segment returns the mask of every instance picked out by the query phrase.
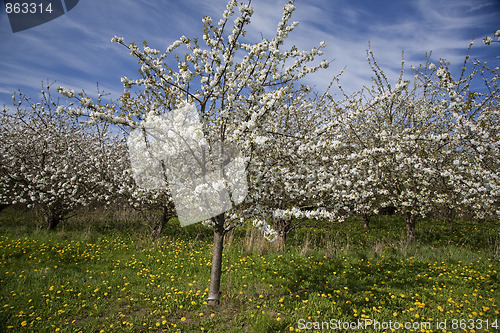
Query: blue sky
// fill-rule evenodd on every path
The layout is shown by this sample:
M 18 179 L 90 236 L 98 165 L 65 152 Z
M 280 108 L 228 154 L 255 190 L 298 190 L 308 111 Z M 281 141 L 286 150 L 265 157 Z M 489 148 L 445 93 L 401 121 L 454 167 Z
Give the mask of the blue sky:
M 216 23 L 225 7 L 227 0 L 157 0 L 116 0 L 112 1 L 80 0 L 79 4 L 65 15 L 47 23 L 28 30 L 12 33 L 5 10 L 0 15 L 0 105 L 11 106 L 11 94 L 18 89 L 37 100 L 42 80 L 57 81 L 54 88 L 61 85 L 76 91 L 84 90 L 95 97 L 97 81 L 100 89 L 110 93 L 112 98 L 118 98 L 122 91 L 121 77 L 138 78 L 137 61 L 121 46 L 109 41 L 115 35 L 125 38 L 125 42 L 141 43 L 146 39 L 151 47 L 163 50 L 182 35 L 189 37 L 201 37 L 201 17 L 211 15 Z M 294 19 L 301 23 L 288 39 L 300 49 L 311 49 L 324 40 L 328 43 L 324 58 L 331 61 L 330 68 L 308 78 L 305 83 L 323 89 L 334 75 L 345 69 L 341 82 L 350 93 L 370 83 L 371 72 L 367 63 L 365 51 L 370 41 L 376 57 L 390 78 L 395 81 L 399 72 L 402 53 L 404 49 L 406 65 L 417 65 L 424 62 L 426 52 L 432 51 L 433 61 L 445 58 L 458 68 L 462 65 L 470 39 L 476 38 L 472 56 L 489 62 L 494 67 L 500 64 L 494 56 L 499 54 L 500 45 L 484 46 L 481 39 L 500 28 L 500 0 L 495 0 L 296 0 Z M 250 40 L 256 41 L 261 37 L 273 38 L 285 1 L 273 0 L 252 0 L 255 10 L 248 36 Z

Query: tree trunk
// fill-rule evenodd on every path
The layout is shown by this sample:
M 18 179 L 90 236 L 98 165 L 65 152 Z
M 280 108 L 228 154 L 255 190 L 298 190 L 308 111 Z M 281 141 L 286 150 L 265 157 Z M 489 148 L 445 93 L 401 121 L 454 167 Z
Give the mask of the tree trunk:
M 3 210 L 4 209 L 6 208 L 10 205 L 7 204 L 0 204 L 0 214 Z
M 287 233 L 283 232 L 278 232 L 277 239 L 276 237 L 276 242 L 277 250 L 281 252 L 283 252 L 285 249 L 286 241 L 287 237 Z
M 151 233 L 151 237 L 154 242 L 156 242 L 159 238 L 161 234 L 162 230 L 165 225 L 170 219 L 172 217 L 172 213 L 171 213 L 169 208 L 163 205 L 162 209 L 162 213 L 159 221 L 157 221 Z
M 413 243 L 416 239 L 416 231 L 415 227 L 416 223 L 416 219 L 415 215 L 410 213 L 406 213 L 405 216 L 406 227 L 407 235 L 407 241 L 409 244 Z
M 291 223 L 292 219 L 280 219 L 274 223 L 275 230 L 276 230 L 278 235 L 276 240 L 277 248 L 280 252 L 284 251 L 286 245 L 286 241 L 288 234 L 290 231 Z
M 363 226 L 364 230 L 368 230 L 369 229 L 369 225 L 371 217 L 371 215 L 369 214 L 365 214 L 361 215 L 363 216 L 363 224 L 364 222 Z
M 225 216 L 223 212 L 211 219 L 214 223 L 214 237 L 213 254 L 211 272 L 209 291 L 208 295 L 207 304 L 210 306 L 215 306 L 220 304 L 220 294 L 221 296 L 220 287 L 221 276 L 222 262 L 222 257 L 224 238 L 225 232 L 224 228 Z
M 453 232 L 454 230 L 453 217 L 454 219 L 454 209 L 452 208 L 448 208 L 448 212 L 447 216 L 448 222 L 448 227 L 450 232 Z
M 56 228 L 62 220 L 62 216 L 56 212 L 53 212 L 55 211 L 48 209 L 45 213 L 45 219 L 47 227 L 48 230 L 52 231 L 56 229 Z

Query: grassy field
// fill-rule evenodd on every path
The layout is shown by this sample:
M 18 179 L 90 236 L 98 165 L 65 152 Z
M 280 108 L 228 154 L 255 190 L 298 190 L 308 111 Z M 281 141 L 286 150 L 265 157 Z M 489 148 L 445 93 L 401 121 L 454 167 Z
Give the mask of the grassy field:
M 94 213 L 87 211 L 67 222 L 56 232 L 44 231 L 35 213 L 6 209 L 0 215 L 0 332 L 306 332 L 318 327 L 326 331 L 369 331 L 458 332 L 500 332 L 499 312 L 500 228 L 498 222 L 477 222 L 455 221 L 455 232 L 450 232 L 446 223 L 430 219 L 421 221 L 417 226 L 419 241 L 409 247 L 404 240 L 404 224 L 397 216 L 380 216 L 373 219 L 371 230 L 364 231 L 360 220 L 351 219 L 342 224 L 322 225 L 300 230 L 289 238 L 286 251 L 280 254 L 254 230 L 237 230 L 227 237 L 224 255 L 221 305 L 215 309 L 206 305 L 211 259 L 211 235 L 209 230 L 199 224 L 183 228 L 174 220 L 170 221 L 162 238 L 155 245 L 148 237 L 148 229 L 137 215 L 120 212 Z

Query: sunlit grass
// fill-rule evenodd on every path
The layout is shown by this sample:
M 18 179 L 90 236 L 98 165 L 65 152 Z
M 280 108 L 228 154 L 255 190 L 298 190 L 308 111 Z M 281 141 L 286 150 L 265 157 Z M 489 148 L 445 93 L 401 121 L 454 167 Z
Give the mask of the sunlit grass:
M 100 233 L 88 229 L 51 233 L 33 230 L 21 235 L 19 230 L 3 226 L 0 239 L 0 331 L 81 332 L 135 332 L 139 331 L 196 332 L 255 332 L 300 331 L 298 321 L 323 322 L 333 319 L 352 322 L 356 320 L 373 319 L 378 321 L 429 322 L 457 319 L 480 319 L 493 321 L 499 317 L 498 295 L 499 291 L 498 274 L 500 263 L 494 249 L 499 230 L 494 223 L 476 224 L 460 222 L 448 242 L 444 236 L 424 235 L 432 229 L 445 235 L 449 232 L 436 221 L 423 221 L 419 228 L 420 243 L 409 247 L 401 241 L 402 226 L 387 217 L 373 223 L 372 230 L 364 231 L 357 221 L 353 220 L 329 230 L 321 227 L 304 230 L 291 237 L 287 251 L 283 253 L 269 251 L 264 254 L 245 251 L 243 232 L 237 232 L 231 246 L 225 249 L 223 267 L 223 297 L 221 306 L 212 309 L 205 304 L 210 270 L 211 248 L 210 237 L 196 237 L 202 229 L 197 227 L 182 233 L 167 233 L 154 245 L 145 234 L 111 230 Z M 172 229 L 179 228 L 173 220 L 169 225 Z

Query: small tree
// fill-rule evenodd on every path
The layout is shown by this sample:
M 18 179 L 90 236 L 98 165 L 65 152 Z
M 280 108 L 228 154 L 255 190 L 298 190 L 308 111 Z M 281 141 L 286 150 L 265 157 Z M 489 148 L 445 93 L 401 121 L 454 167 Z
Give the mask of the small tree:
M 140 71 L 142 78 L 135 80 L 124 77 L 122 81 L 126 91 L 121 97 L 119 106 L 98 103 L 83 94 L 75 96 L 73 91 L 61 88 L 60 92 L 67 96 L 77 98 L 83 107 L 75 113 L 85 113 L 94 118 L 135 128 L 149 114 L 167 114 L 185 102 L 196 105 L 206 138 L 211 148 L 229 143 L 238 147 L 244 156 L 249 158 L 252 135 L 262 127 L 265 116 L 275 111 L 292 92 L 292 83 L 321 68 L 326 68 L 329 64 L 323 60 L 319 65 L 307 66 L 318 56 L 322 55 L 321 47 L 306 51 L 300 51 L 293 46 L 283 51 L 284 41 L 298 23 L 289 21 L 295 8 L 291 1 L 284 6 L 282 19 L 279 23 L 276 35 L 270 40 L 266 39 L 254 44 L 244 41 L 246 33 L 245 28 L 250 22 L 254 9 L 248 5 L 239 5 L 237 1 L 231 0 L 219 21 L 215 25 L 210 17 L 203 17 L 204 29 L 200 39 L 183 36 L 168 47 L 164 53 L 152 48 L 145 42 L 142 50 L 134 43 L 126 44 L 122 38 L 115 37 L 111 40 L 125 46 L 141 65 Z M 209 290 L 208 303 L 214 305 L 219 303 L 222 254 L 224 235 L 236 225 L 226 219 L 226 213 L 212 218 L 214 237 L 211 280 Z M 144 89 L 132 97 L 133 87 Z M 238 8 L 240 15 L 233 19 Z

